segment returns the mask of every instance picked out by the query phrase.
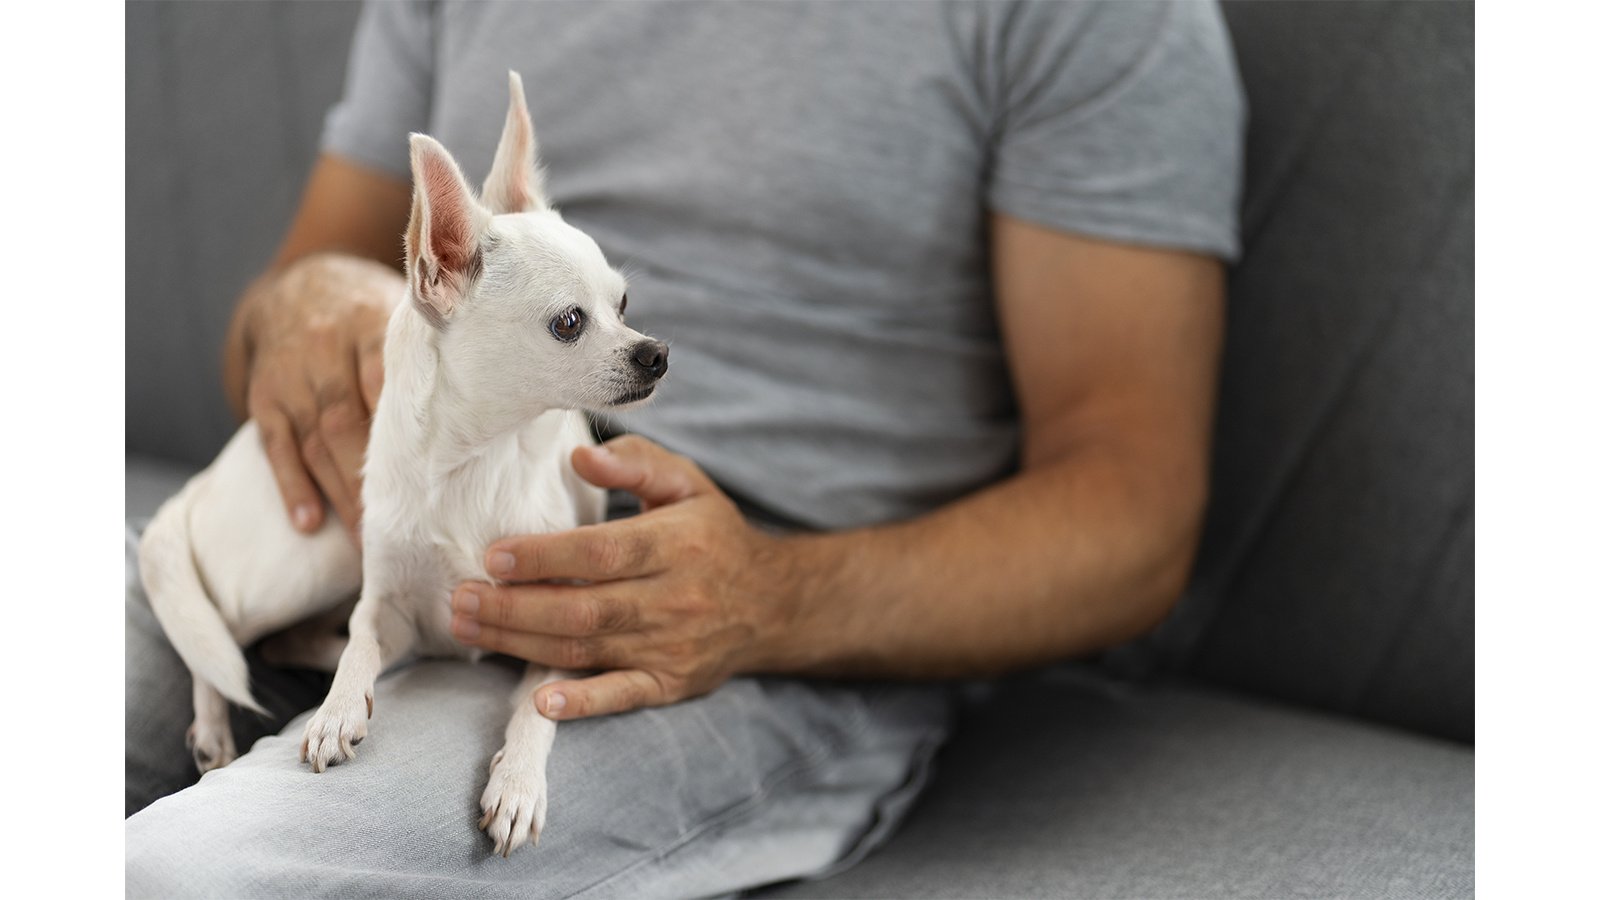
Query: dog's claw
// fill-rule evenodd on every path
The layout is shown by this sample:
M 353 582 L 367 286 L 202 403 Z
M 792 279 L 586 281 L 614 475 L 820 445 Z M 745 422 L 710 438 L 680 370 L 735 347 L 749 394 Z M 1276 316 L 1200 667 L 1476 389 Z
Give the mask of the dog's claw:
M 322 773 L 330 766 L 353 759 L 355 755 L 354 747 L 366 736 L 367 722 L 361 713 L 361 698 L 355 699 L 354 703 L 330 696 L 307 724 L 301 748 L 301 761 L 309 763 L 314 773 Z

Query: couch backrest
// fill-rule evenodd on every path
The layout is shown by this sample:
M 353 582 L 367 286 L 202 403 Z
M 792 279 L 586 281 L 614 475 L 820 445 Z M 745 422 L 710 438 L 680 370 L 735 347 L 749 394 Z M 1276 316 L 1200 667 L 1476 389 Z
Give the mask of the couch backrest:
M 1231 3 L 1224 4 L 1251 107 L 1243 226 L 1245 257 L 1233 273 L 1210 516 L 1192 590 L 1153 642 L 1168 664 L 1215 683 L 1469 741 L 1474 733 L 1473 9 L 1470 3 Z
M 358 7 L 356 3 L 254 3 L 143 2 L 126 5 L 126 450 L 201 465 L 214 458 L 236 426 L 221 392 L 220 348 L 234 303 L 245 286 L 268 262 L 285 230 L 316 151 L 324 113 L 338 97 Z

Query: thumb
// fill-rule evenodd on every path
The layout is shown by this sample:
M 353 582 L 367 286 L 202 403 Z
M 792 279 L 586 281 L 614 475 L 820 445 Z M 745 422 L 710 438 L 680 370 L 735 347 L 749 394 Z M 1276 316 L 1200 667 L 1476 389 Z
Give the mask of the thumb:
M 581 447 L 574 451 L 572 460 L 576 473 L 589 483 L 601 488 L 625 490 L 639 497 L 645 509 L 675 503 L 700 494 L 715 492 L 717 488 L 698 466 L 688 459 L 670 452 L 651 441 L 628 434 L 596 447 Z

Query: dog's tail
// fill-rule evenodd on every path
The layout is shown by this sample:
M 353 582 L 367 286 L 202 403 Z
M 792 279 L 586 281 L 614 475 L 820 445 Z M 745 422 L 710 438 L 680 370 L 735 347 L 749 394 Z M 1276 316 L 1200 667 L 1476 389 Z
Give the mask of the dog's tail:
M 203 476 L 194 479 L 161 507 L 144 532 L 138 549 L 141 575 L 152 610 L 174 648 L 195 677 L 210 684 L 233 703 L 265 714 L 250 692 L 248 666 L 242 652 L 217 607 L 207 593 L 196 566 L 190 542 L 189 509 L 195 491 Z

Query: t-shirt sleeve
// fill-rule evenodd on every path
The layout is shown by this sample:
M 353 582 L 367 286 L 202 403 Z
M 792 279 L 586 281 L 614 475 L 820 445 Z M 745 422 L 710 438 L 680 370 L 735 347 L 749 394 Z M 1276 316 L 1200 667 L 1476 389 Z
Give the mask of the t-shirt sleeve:
M 1234 260 L 1239 255 L 1238 206 L 1241 184 L 1245 105 L 1228 35 L 1217 6 L 1204 2 L 1024 5 L 1007 25 L 989 77 L 998 85 L 993 163 L 986 202 L 997 211 L 1052 228 L 1117 241 L 1192 251 Z
M 365 3 L 354 35 L 343 97 L 326 116 L 321 143 L 321 150 L 410 179 L 408 134 L 428 131 L 433 85 L 433 3 L 384 1 Z

